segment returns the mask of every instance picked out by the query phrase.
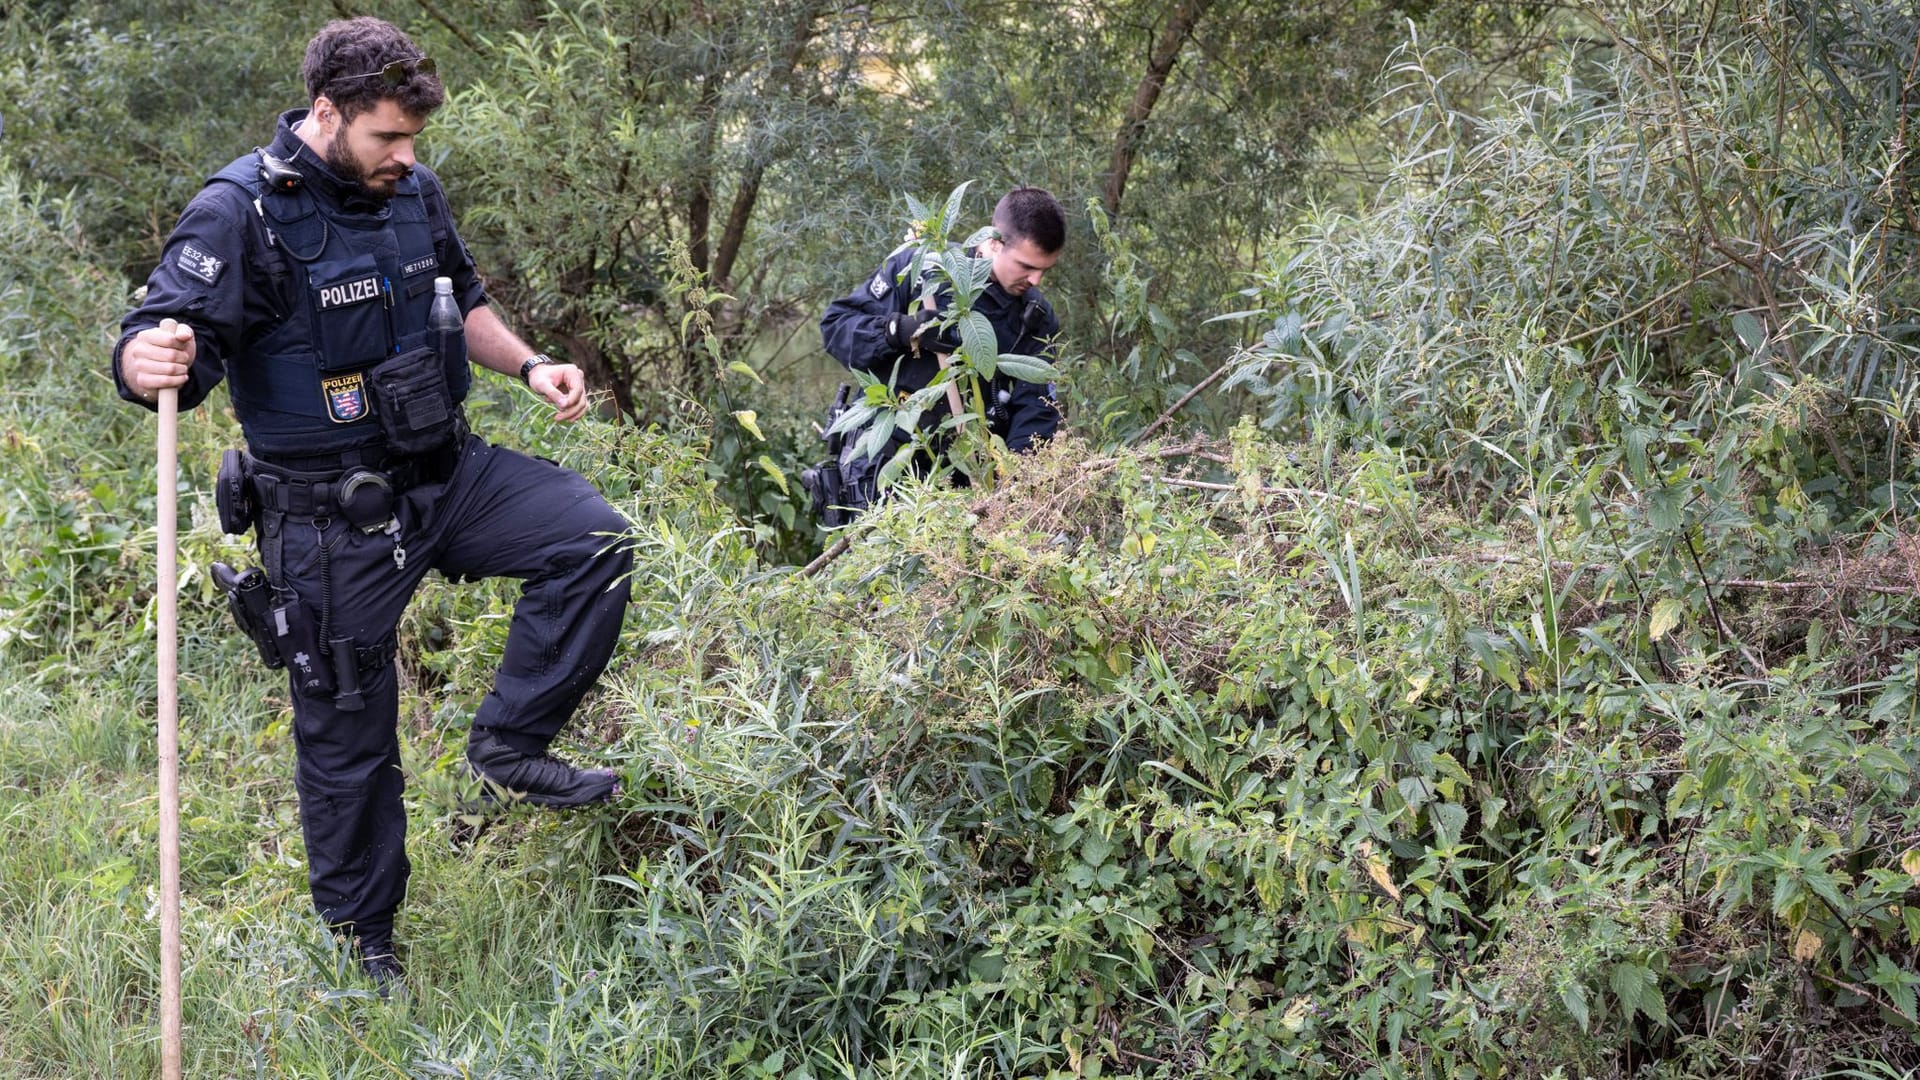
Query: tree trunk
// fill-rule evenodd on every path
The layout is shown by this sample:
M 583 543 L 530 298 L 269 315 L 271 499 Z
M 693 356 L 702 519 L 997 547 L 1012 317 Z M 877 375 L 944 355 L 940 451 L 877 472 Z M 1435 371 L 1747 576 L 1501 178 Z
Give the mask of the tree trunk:
M 690 259 L 695 269 L 703 274 L 707 271 L 710 259 L 709 237 L 713 191 L 714 159 L 719 127 L 719 105 L 723 65 L 709 52 L 704 63 L 699 99 L 695 112 L 700 121 L 694 159 L 689 176 L 691 189 L 688 193 L 687 214 L 687 245 Z M 710 35 L 714 32 L 713 19 L 703 2 L 696 0 L 690 13 L 693 20 L 705 26 Z
M 1151 113 L 1181 52 L 1201 17 L 1212 4 L 1212 0 L 1176 0 L 1168 21 L 1152 46 L 1147 67 L 1116 135 L 1103 190 L 1103 203 L 1109 218 L 1118 216 L 1128 177 Z
M 687 210 L 688 223 L 687 244 L 690 259 L 695 269 L 703 274 L 708 270 L 710 253 L 709 240 L 713 186 L 713 157 L 717 135 L 718 119 L 710 110 L 701 127 L 696 168 L 692 176 L 692 190 L 689 195 Z M 717 110 L 717 102 L 710 107 Z
M 713 265 L 712 279 L 718 292 L 730 292 L 730 275 L 744 239 L 747 225 L 756 202 L 765 168 L 763 163 L 755 162 L 749 165 L 741 179 L 733 201 Z

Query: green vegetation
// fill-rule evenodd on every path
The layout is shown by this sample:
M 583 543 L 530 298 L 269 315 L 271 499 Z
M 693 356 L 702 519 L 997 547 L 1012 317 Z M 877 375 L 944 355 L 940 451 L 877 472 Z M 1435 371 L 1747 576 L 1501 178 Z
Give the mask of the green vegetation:
M 1051 182 L 1089 210 L 1069 309 L 1071 436 L 968 492 L 909 481 L 813 573 L 792 564 L 819 546 L 778 509 L 814 401 L 792 402 L 728 320 L 812 314 L 906 222 L 906 201 L 973 174 L 909 141 L 891 151 L 923 170 L 857 246 L 776 231 L 807 188 L 772 197 L 740 250 L 776 287 L 742 287 L 678 235 L 621 241 L 658 278 L 651 293 L 609 261 L 577 288 L 559 272 L 598 211 L 502 195 L 479 216 L 477 242 L 519 251 L 503 290 L 517 315 L 622 319 L 579 331 L 621 362 L 688 355 L 700 380 L 629 384 L 624 421 L 552 426 L 505 379 L 480 380 L 475 426 L 583 470 L 631 517 L 640 554 L 625 646 L 569 743 L 624 773 L 619 805 L 565 816 L 462 817 L 456 782 L 465 723 L 499 649 L 511 587 L 428 585 L 410 612 L 401 655 L 415 883 L 402 923 L 413 991 L 380 1003 L 308 912 L 283 691 L 229 628 L 201 568 L 250 556 L 212 523 L 211 469 L 238 431 L 217 403 L 184 419 L 181 455 L 188 1075 L 461 1077 L 1412 1076 L 1905 1077 L 1920 1069 L 1920 724 L 1913 267 L 1920 258 L 1909 135 L 1919 25 L 1907 4 L 1734 4 L 1587 5 L 1530 23 L 1557 44 L 1506 66 L 1440 9 L 1370 39 L 1387 73 L 1372 123 L 1349 111 L 1309 129 L 1390 149 L 1380 187 L 1358 196 L 1327 170 L 1302 177 L 1328 198 L 1305 209 L 1278 186 L 1230 209 L 1259 239 L 1200 232 L 1205 184 L 1174 167 L 1227 157 L 1148 156 L 1150 216 L 1111 211 L 1087 170 Z M 101 365 L 140 250 L 122 190 L 95 190 L 31 127 L 34 97 L 0 153 L 0 791 L 0 1067 L 29 1078 L 151 1074 L 156 1056 L 151 421 L 115 404 Z M 448 5 L 476 53 L 541 57 L 500 71 L 578 92 L 617 49 L 562 43 L 622 23 L 598 8 L 494 40 Z M 492 83 L 456 90 L 453 115 L 497 118 L 448 135 L 450 153 L 533 165 L 535 128 L 504 130 L 529 94 Z M 8 23 L 66 70 L 117 71 L 148 30 L 77 32 L 78 4 Z M 572 105 L 551 114 L 636 140 L 582 168 L 698 144 L 637 105 L 626 128 Z M 950 58 L 975 39 L 941 38 L 924 74 L 946 86 L 1051 100 L 1017 77 L 991 87 Z M 779 184 L 861 186 L 843 142 Z M 1201 302 L 1210 271 L 1254 266 L 1242 297 Z M 1211 390 L 1131 446 L 1180 391 L 1218 370 Z M 77 108 L 106 111 L 124 85 L 72 82 Z M 25 49 L 0 74 L 9 91 L 32 81 Z

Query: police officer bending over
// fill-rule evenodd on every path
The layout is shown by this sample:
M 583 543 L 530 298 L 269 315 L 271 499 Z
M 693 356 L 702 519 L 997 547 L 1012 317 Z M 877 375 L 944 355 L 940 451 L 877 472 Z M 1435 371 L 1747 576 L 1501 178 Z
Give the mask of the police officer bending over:
M 914 257 L 911 242 L 896 249 L 874 273 L 847 296 L 832 302 L 821 319 L 825 349 L 848 369 L 867 371 L 905 395 L 927 387 L 939 372 L 938 354 L 953 352 L 959 344 L 921 326 L 936 321 L 949 300 L 938 296 L 936 310 L 914 303 L 920 287 L 904 278 Z M 1057 261 L 1066 241 L 1065 218 L 1059 203 L 1048 191 L 1035 187 L 1017 187 L 1001 197 L 991 220 L 999 236 L 967 254 L 991 258 L 991 280 L 974 307 L 994 325 L 999 352 L 1053 358 L 1052 340 L 1060 328 L 1057 316 L 1037 285 Z M 1049 386 L 1020 380 L 997 373 L 987 394 L 989 425 L 1011 451 L 1023 451 L 1054 434 L 1061 417 Z M 877 472 L 912 435 L 897 430 L 890 445 L 870 458 L 856 452 L 857 434 L 846 437 L 839 458 L 839 505 L 857 511 L 874 501 Z M 931 433 L 950 412 L 944 397 L 922 414 L 920 429 Z M 822 515 L 827 525 L 844 523 L 846 514 Z
M 468 433 L 461 405 L 470 384 L 469 360 L 521 379 L 569 422 L 587 410 L 582 372 L 532 351 L 492 312 L 434 173 L 415 162 L 415 139 L 445 95 L 434 66 L 399 29 L 372 17 L 329 23 L 307 45 L 302 72 L 312 107 L 283 113 L 271 146 L 242 156 L 210 179 L 185 210 L 114 353 L 120 396 L 152 407 L 162 387 L 178 387 L 182 408 L 199 403 L 224 376 L 248 453 L 228 452 L 219 490 L 224 528 L 254 530 L 264 570 L 228 580 L 265 658 L 291 675 L 298 789 L 313 901 L 324 921 L 354 941 L 362 965 L 384 988 L 401 974 L 391 935 L 408 880 L 394 663 L 396 625 L 428 569 L 453 577 L 511 576 L 524 581 L 499 670 L 472 723 L 467 759 L 491 797 L 559 808 L 601 802 L 618 794 L 613 772 L 579 769 L 548 756 L 547 748 L 611 656 L 626 608 L 631 553 L 609 538 L 629 526 L 580 475 L 492 444 Z

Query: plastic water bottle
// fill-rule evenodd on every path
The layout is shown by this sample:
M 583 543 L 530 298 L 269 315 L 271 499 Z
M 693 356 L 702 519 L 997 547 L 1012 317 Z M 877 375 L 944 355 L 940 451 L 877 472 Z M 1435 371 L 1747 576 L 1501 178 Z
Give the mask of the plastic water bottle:
M 455 400 L 462 400 L 469 385 L 470 376 L 464 332 L 464 322 L 452 292 L 452 283 L 450 277 L 436 277 L 434 281 L 434 294 L 428 316 L 428 325 Z

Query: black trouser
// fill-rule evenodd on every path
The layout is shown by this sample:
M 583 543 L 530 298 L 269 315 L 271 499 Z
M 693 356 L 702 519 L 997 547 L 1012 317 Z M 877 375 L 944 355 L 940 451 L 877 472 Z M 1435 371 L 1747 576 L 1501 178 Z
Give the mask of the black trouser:
M 390 639 L 414 591 L 429 569 L 465 578 L 514 577 L 524 581 L 493 687 L 479 707 L 474 722 L 528 753 L 544 750 L 606 665 L 618 638 L 627 602 L 631 553 L 619 537 L 629 526 L 582 476 L 552 464 L 468 437 L 457 468 L 446 482 L 415 486 L 396 499 L 397 535 L 362 532 L 341 521 L 262 512 L 264 535 L 280 534 L 282 584 L 318 613 L 326 600 L 331 634 L 366 647 Z M 397 726 L 398 690 L 392 662 L 360 670 L 364 709 L 339 709 L 333 695 L 293 693 L 296 775 L 314 904 L 328 925 L 348 927 L 368 945 L 386 944 L 409 877 Z M 395 545 L 405 549 L 404 566 L 396 563 Z

